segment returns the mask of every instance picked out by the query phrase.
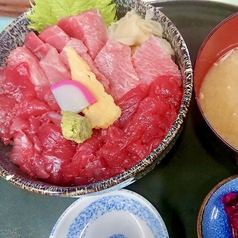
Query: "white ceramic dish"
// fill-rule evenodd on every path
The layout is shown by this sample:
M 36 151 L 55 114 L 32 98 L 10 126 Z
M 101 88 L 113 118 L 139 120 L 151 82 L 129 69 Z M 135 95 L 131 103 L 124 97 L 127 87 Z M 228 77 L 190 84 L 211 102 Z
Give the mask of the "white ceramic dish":
M 128 190 L 123 189 L 121 190 L 115 191 L 100 195 L 82 197 L 77 200 L 70 206 L 65 211 L 60 217 L 56 223 L 51 233 L 50 238 L 109 238 L 168 238 L 169 236 L 166 227 L 162 218 L 158 212 L 149 201 L 142 197 L 142 196 Z

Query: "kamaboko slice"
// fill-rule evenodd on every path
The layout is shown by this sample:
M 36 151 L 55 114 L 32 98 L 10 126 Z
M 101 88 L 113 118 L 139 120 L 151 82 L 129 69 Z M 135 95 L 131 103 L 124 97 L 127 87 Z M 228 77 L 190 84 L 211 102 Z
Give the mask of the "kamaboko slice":
M 78 113 L 88 106 L 96 102 L 96 99 L 92 93 L 84 85 L 77 81 L 69 79 L 67 79 L 59 82 L 51 86 L 51 90 L 55 98 L 61 109 L 61 110 L 66 111 L 75 112 L 73 113 Z

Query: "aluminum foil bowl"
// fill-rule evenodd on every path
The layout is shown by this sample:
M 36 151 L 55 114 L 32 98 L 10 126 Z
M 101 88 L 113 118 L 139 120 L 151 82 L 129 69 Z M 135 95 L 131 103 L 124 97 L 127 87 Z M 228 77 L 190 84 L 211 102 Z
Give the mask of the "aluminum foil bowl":
M 0 176 L 11 183 L 26 190 L 41 194 L 56 196 L 80 196 L 88 194 L 101 193 L 111 190 L 120 189 L 127 186 L 142 177 L 154 168 L 165 156 L 173 146 L 181 131 L 188 112 L 193 90 L 193 78 L 192 65 L 187 47 L 182 36 L 173 23 L 158 9 L 154 8 L 154 19 L 160 22 L 164 30 L 164 36 L 171 44 L 175 52 L 175 59 L 181 70 L 182 78 L 183 95 L 180 109 L 176 120 L 166 136 L 156 149 L 141 161 L 130 169 L 116 176 L 106 180 L 84 186 L 55 186 L 32 178 L 23 173 L 18 167 L 11 162 L 7 156 L 7 153 L 11 150 L 10 146 L 6 147 L 2 144 L 0 144 Z M 0 65 L 5 65 L 5 60 L 10 51 L 16 47 L 23 44 L 24 38 L 29 31 L 27 27 L 29 22 L 24 16 L 29 13 L 27 12 L 19 17 L 0 34 Z M 123 0 L 119 1 L 116 1 L 118 16 L 123 16 L 128 10 L 135 9 L 140 15 L 144 16 L 147 10 L 153 7 L 152 6 L 144 2 L 132 0 L 132 1 Z

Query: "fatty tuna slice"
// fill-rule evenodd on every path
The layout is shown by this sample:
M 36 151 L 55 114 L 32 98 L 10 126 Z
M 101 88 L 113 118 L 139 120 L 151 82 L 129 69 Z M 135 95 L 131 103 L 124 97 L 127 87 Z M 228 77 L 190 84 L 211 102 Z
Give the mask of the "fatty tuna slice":
M 131 50 L 129 46 L 125 45 L 113 40 L 109 39 L 106 44 L 102 49 L 97 56 L 94 61 L 98 69 L 109 79 L 110 85 L 110 90 L 111 94 L 116 101 L 123 96 L 127 92 L 131 89 L 135 87 L 139 84 L 139 79 L 135 70 L 133 67 L 131 60 Z
M 70 37 L 57 25 L 54 25 L 47 27 L 40 33 L 38 37 L 44 42 L 49 44 L 56 48 L 59 51 L 57 52 L 61 52 L 64 47 L 70 39 Z
M 52 85 L 56 83 L 65 79 L 70 79 L 71 77 L 70 71 L 69 70 L 66 65 L 65 65 L 61 59 L 60 55 L 55 48 L 52 48 L 47 54 L 40 62 L 40 65 L 48 79 L 48 80 L 51 86 Z
M 107 40 L 107 28 L 106 24 L 103 19 L 98 10 L 90 10 L 75 16 L 71 16 L 66 18 L 63 18 L 59 21 L 58 26 L 64 30 L 69 36 L 82 40 L 82 41 L 88 49 L 88 52 L 92 58 L 93 59 L 95 58 L 98 53 L 102 48 L 106 42 Z
M 140 78 L 142 82 L 149 84 L 157 78 L 158 76 L 165 75 L 175 76 L 181 78 L 181 75 L 178 67 L 168 54 L 166 52 L 158 40 L 152 35 L 151 35 L 146 42 L 143 43 L 137 50 L 132 57 L 132 62 L 135 69 L 139 78 Z
M 84 43 L 81 40 L 71 37 L 69 41 L 67 42 L 66 46 L 70 46 L 74 48 L 77 52 L 79 54 L 83 54 L 88 52 L 88 50 Z
M 48 51 L 54 47 L 47 43 L 45 43 L 33 32 L 29 32 L 26 36 L 25 38 L 24 45 L 27 48 L 40 60 L 45 57 Z
M 100 83 L 104 86 L 105 90 L 109 93 L 109 80 L 99 71 L 90 55 L 88 54 L 88 50 L 87 48 L 82 41 L 75 38 L 71 38 L 71 40 L 65 45 L 68 46 L 69 46 L 75 49 L 78 54 L 86 61 L 89 66 L 91 70 L 96 76 L 96 77 Z M 70 68 L 68 61 L 66 52 L 63 50 L 60 54 L 62 61 Z
M 38 86 L 49 85 L 49 82 L 44 72 L 40 66 L 39 64 L 39 60 L 37 58 L 30 50 L 25 47 L 18 47 L 13 50 L 10 53 L 6 61 L 9 66 L 15 66 L 19 64 L 24 62 L 28 64 L 30 73 L 31 81 L 35 86 Z
M 74 48 L 78 54 L 82 57 L 82 56 L 87 55 L 90 57 L 87 52 L 88 52 L 88 49 L 87 48 L 82 41 L 75 38 L 71 38 L 67 43 L 65 47 L 69 47 L 67 46 Z M 67 55 L 65 51 L 63 49 L 60 53 L 61 60 L 63 61 L 65 65 L 67 65 L 68 68 L 70 68 Z

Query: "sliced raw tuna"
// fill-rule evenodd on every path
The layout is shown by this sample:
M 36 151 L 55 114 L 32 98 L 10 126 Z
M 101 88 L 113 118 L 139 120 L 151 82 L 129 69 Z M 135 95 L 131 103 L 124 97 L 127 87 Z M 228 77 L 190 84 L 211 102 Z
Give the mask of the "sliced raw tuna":
M 157 96 L 165 98 L 169 103 L 172 111 L 178 111 L 180 107 L 181 103 L 182 93 L 181 83 L 181 79 L 180 75 L 178 76 L 163 75 L 158 77 L 157 77 L 153 83 L 152 81 L 151 88 L 152 92 L 150 92 L 153 97 L 157 97 Z M 152 90 L 153 87 L 155 87 L 156 88 Z
M 14 136 L 14 145 L 9 157 L 16 164 L 27 174 L 33 177 L 43 179 L 51 183 L 58 184 L 58 183 L 62 185 L 66 183 L 65 179 L 62 175 L 62 170 L 61 168 L 64 163 L 69 163 L 70 159 L 75 153 L 76 144 L 63 138 L 60 126 L 60 120 L 54 116 L 55 112 L 47 113 L 37 117 L 30 117 L 28 120 L 26 119 L 17 118 L 13 123 L 12 128 L 15 131 Z
M 145 84 L 141 84 L 134 88 L 132 89 L 121 98 L 120 99 L 117 103 L 117 105 L 121 108 L 122 112 L 122 113 L 119 119 L 114 123 L 117 127 L 122 128 L 130 121 L 138 109 L 140 103 L 148 94 L 149 89 L 149 85 Z
M 81 184 L 86 184 L 88 179 L 92 181 L 93 182 L 92 178 L 93 180 L 92 174 L 94 173 L 93 170 L 87 167 L 88 164 L 91 163 L 96 160 L 96 153 L 98 149 L 99 149 L 101 145 L 101 141 L 97 138 L 98 132 L 97 132 L 92 135 L 92 137 L 85 141 L 83 144 L 79 144 L 76 149 L 76 152 L 72 158 L 71 163 L 63 165 L 64 175 L 65 177 L 70 178 L 73 182 L 76 176 L 77 177 Z
M 27 99 L 29 100 L 24 100 L 16 105 L 15 108 L 12 109 L 14 115 L 18 117 L 20 117 L 26 119 L 32 116 L 40 116 L 45 113 L 51 110 L 51 109 L 47 103 L 43 101 L 37 100 L 39 99 L 33 99 L 31 100 Z
M 16 103 L 16 101 L 14 98 L 8 97 L 8 96 L 4 94 L 0 94 L 0 137 L 3 143 L 6 145 L 10 143 L 11 136 L 10 132 L 10 128 L 12 121 L 13 116 L 12 113 L 12 108 L 14 108 Z
M 44 43 L 32 30 L 31 32 L 30 32 L 25 36 L 24 45 L 27 48 L 32 51 L 33 50 L 34 50 Z
M 164 75 L 178 76 L 181 77 L 180 71 L 179 71 L 178 67 L 168 54 L 167 54 L 162 46 L 158 40 L 152 35 L 151 35 L 146 42 L 143 43 L 141 47 L 139 47 L 132 57 L 132 62 L 135 69 L 139 78 L 144 82 L 149 84 L 150 83 L 159 76 Z
M 44 42 L 49 44 L 56 48 L 60 53 L 64 47 L 70 39 L 70 37 L 57 25 L 53 25 L 48 27 L 47 27 L 40 33 L 38 37 Z
M 58 37 L 57 31 L 63 32 L 59 26 L 53 26 L 42 32 L 41 39 L 34 33 L 28 34 L 24 47 L 19 47 L 11 52 L 7 61 L 8 66 L 0 71 L 0 137 L 4 144 L 10 144 L 13 140 L 14 144 L 9 158 L 27 174 L 50 183 L 60 185 L 82 185 L 107 179 L 125 171 L 133 166 L 145 157 L 161 142 L 176 119 L 181 102 L 182 95 L 180 71 L 169 56 L 165 55 L 159 43 L 154 37 L 150 37 L 136 52 L 132 59 L 130 47 L 112 40 L 107 40 L 106 33 L 101 27 L 105 26 L 98 11 L 92 10 L 78 16 L 62 19 L 59 24 L 68 32 Z M 80 144 L 67 140 L 63 137 L 60 125 L 61 119 L 60 109 L 50 89 L 50 85 L 70 77 L 69 67 L 66 55 L 62 49 L 66 46 L 72 46 L 88 64 L 98 79 L 116 100 L 122 111 L 121 117 L 112 125 L 108 128 L 95 130 L 91 138 Z M 87 27 L 88 21 L 93 24 L 92 28 Z
M 51 85 L 55 84 L 56 83 L 65 79 L 69 79 L 71 78 L 71 74 L 69 68 L 65 65 L 61 59 L 60 55 L 56 49 L 54 48 L 52 48 L 47 54 L 39 63 L 44 72 L 47 77 L 50 84 Z
M 77 52 L 87 63 L 92 71 L 96 76 L 99 82 L 101 82 L 107 92 L 109 93 L 109 80 L 100 72 L 96 66 L 94 61 L 93 61 L 91 56 L 88 54 L 88 50 L 86 46 L 84 45 L 82 41 L 75 38 L 71 38 L 71 40 L 65 45 L 74 48 Z M 62 61 L 70 68 L 67 57 L 66 53 L 64 50 L 60 53 Z
M 47 43 L 45 43 L 33 32 L 29 32 L 26 36 L 25 38 L 24 45 L 27 48 L 40 60 L 44 57 L 51 48 L 53 48 L 54 47 Z
M 24 62 L 28 64 L 30 73 L 31 81 L 35 86 L 44 85 L 49 85 L 49 82 L 45 74 L 39 64 L 39 62 L 35 55 L 28 49 L 25 47 L 18 47 L 13 50 L 10 53 L 6 61 L 9 67 L 10 66 L 15 66 L 19 64 Z
M 104 87 L 105 91 L 109 94 L 111 94 L 110 87 L 110 83 L 108 78 L 101 72 L 100 71 L 97 67 L 95 63 L 92 59 L 88 54 L 84 54 L 82 57 L 88 64 L 92 71 L 95 75 L 97 79 Z
M 133 67 L 131 60 L 131 50 L 129 46 L 125 45 L 113 40 L 109 39 L 106 44 L 102 49 L 94 60 L 98 69 L 109 79 L 110 83 L 110 92 L 116 101 L 121 97 L 127 92 L 138 85 L 140 81 Z
M 72 47 L 76 50 L 79 55 L 83 54 L 88 52 L 88 49 L 82 41 L 78 39 L 72 37 L 67 43 L 66 46 L 68 46 Z
M 65 47 L 71 47 L 75 49 L 78 54 L 82 57 L 85 55 L 86 55 L 91 58 L 88 54 L 87 52 L 88 50 L 87 48 L 81 40 L 75 38 L 71 38 L 67 43 Z M 70 68 L 66 52 L 63 49 L 60 53 L 61 60 L 63 61 L 65 65 L 67 65 L 68 68 Z
M 103 142 L 100 136 L 102 132 L 96 131 L 91 138 L 86 141 L 82 144 L 77 147 L 75 155 L 73 156 L 70 164 L 66 164 L 63 168 L 65 177 L 71 179 L 72 184 L 78 184 L 78 185 L 94 183 L 111 177 L 116 175 L 119 173 L 124 172 L 123 166 L 116 166 L 115 164 L 111 168 L 104 159 L 97 154 L 100 152 L 100 148 L 103 146 Z M 117 146 L 117 152 L 118 150 L 118 144 Z M 113 162 L 115 158 L 112 160 Z
M 31 81 L 29 65 L 25 62 L 21 63 L 17 64 L 19 65 L 9 65 L 5 68 L 4 73 L 4 79 L 0 86 L 0 91 L 10 97 L 15 99 L 17 102 L 21 102 L 25 99 L 29 98 L 30 99 L 36 97 L 36 93 L 35 88 Z
M 42 149 L 41 158 L 44 162 L 44 167 L 46 171 L 50 176 L 46 181 L 53 184 L 63 185 L 69 182 L 68 179 L 63 176 L 62 168 L 65 164 L 69 164 L 71 159 L 75 153 L 76 145 L 74 142 L 67 140 L 62 136 L 62 132 L 60 127 L 61 126 L 46 122 L 41 125 L 40 129 L 37 133 L 40 143 L 41 141 Z
M 5 76 L 6 66 L 2 68 L 0 66 L 0 86 L 5 79 Z M 2 93 L 1 90 L 1 85 L 0 88 L 0 95 Z
M 59 111 L 60 109 L 60 108 L 56 100 L 55 99 L 55 98 L 50 89 L 50 87 L 46 86 L 39 86 L 39 88 L 38 86 L 36 90 L 37 92 L 37 99 L 44 101 L 50 106 L 52 110 Z
M 10 154 L 9 157 L 11 161 L 19 166 L 22 171 L 23 171 L 30 176 L 34 177 L 35 178 L 47 178 L 50 176 L 49 175 L 45 170 L 39 154 L 36 154 L 34 148 L 34 141 L 31 140 L 31 136 L 29 134 L 19 130 L 16 134 L 14 140 L 14 145 Z
M 14 134 L 20 131 L 27 130 L 29 131 L 30 126 L 30 122 L 26 119 L 19 117 L 15 117 L 12 119 L 12 123 L 10 127 L 10 131 L 11 135 L 15 136 L 17 134 Z
M 94 59 L 98 53 L 107 41 L 107 27 L 103 19 L 98 10 L 90 10 L 75 16 L 71 16 L 66 18 L 63 18 L 59 21 L 58 26 L 64 30 L 69 36 L 82 40 L 85 45 L 88 49 L 90 56 Z

